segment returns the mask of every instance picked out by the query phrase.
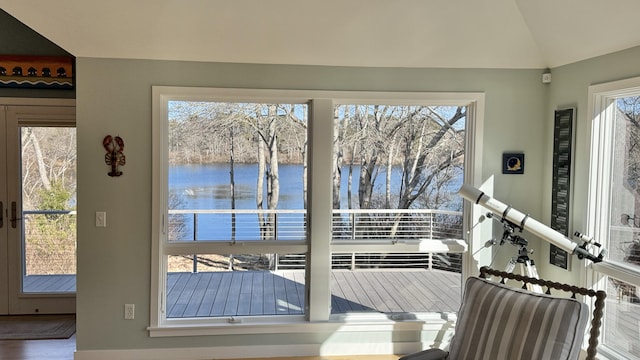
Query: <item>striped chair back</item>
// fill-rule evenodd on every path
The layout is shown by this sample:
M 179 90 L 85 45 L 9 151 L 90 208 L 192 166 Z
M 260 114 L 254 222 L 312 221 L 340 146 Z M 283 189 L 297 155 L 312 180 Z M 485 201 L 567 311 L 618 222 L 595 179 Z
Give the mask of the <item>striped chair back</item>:
M 571 360 L 578 359 L 589 317 L 587 305 L 575 299 L 554 297 L 549 295 L 533 293 L 520 289 L 515 289 L 502 284 L 470 276 L 467 280 L 461 308 L 459 312 L 455 333 L 450 346 L 448 359 L 483 360 L 550 360 Z

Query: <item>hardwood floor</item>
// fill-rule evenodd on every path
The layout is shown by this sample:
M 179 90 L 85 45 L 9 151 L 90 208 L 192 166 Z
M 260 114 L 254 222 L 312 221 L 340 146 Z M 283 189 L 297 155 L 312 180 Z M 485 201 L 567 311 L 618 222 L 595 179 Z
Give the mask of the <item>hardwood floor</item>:
M 360 356 L 314 356 L 292 357 L 266 358 L 237 359 L 233 360 L 396 360 L 400 357 L 397 355 L 362 355 Z
M 69 339 L 61 340 L 0 340 L 0 359 L 5 360 L 73 360 L 76 347 L 75 339 L 75 335 Z M 364 356 L 316 356 L 294 357 L 272 358 L 255 358 L 246 360 L 366 360 L 396 360 L 400 357 L 396 355 L 368 355 Z
M 44 359 L 51 360 L 73 360 L 76 347 L 76 343 L 75 334 L 71 338 L 62 340 L 0 340 L 0 358 L 3 360 L 40 360 Z

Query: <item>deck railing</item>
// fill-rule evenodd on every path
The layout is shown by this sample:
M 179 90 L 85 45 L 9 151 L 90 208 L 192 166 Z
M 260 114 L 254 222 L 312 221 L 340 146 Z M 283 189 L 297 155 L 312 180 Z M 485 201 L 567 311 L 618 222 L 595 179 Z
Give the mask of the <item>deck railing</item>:
M 306 239 L 306 210 L 169 210 L 169 241 L 230 241 L 234 242 L 264 240 L 288 241 Z M 332 244 L 340 244 L 346 242 L 367 244 L 374 242 L 399 242 L 416 240 L 462 239 L 462 212 L 430 209 L 413 209 L 409 210 L 379 209 L 359 210 L 333 209 Z M 419 252 L 386 254 L 378 252 L 359 251 L 346 253 L 334 253 L 332 257 L 334 268 L 346 268 L 355 269 L 371 267 L 399 268 L 422 267 L 430 269 L 439 268 L 459 272 L 461 267 L 459 254 L 450 254 Z M 292 269 L 304 267 L 304 254 L 290 254 L 277 257 L 274 267 Z M 193 271 L 197 273 L 198 259 L 193 255 Z M 232 260 L 228 267 L 233 267 Z
M 281 241 L 306 239 L 306 210 L 169 210 L 169 241 L 202 240 L 217 241 L 230 241 L 276 240 Z M 334 241 L 347 240 L 385 240 L 462 238 L 462 212 L 445 210 L 423 209 L 398 210 L 390 209 L 349 210 L 337 209 L 333 211 L 333 223 L 332 232 Z
M 462 212 L 430 209 L 416 209 L 404 210 L 382 209 L 355 210 L 333 210 L 333 241 L 348 240 L 370 240 L 381 239 L 386 240 L 435 239 L 462 238 Z
M 43 275 L 76 274 L 76 224 L 77 220 L 76 211 L 64 210 L 23 210 L 21 219 L 22 223 L 22 234 L 24 243 L 22 248 L 23 254 L 23 275 Z

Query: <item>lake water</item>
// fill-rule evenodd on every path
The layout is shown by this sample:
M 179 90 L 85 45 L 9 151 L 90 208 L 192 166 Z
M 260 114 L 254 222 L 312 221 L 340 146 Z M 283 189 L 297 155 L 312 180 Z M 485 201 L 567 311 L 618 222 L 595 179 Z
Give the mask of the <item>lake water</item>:
M 169 169 L 169 190 L 177 202 L 169 205 L 171 209 L 231 209 L 230 170 L 228 164 L 209 164 L 205 165 L 172 165 Z M 304 209 L 303 198 L 302 173 L 303 169 L 302 165 L 280 165 L 280 195 L 277 209 Z M 234 169 L 236 201 L 235 209 L 256 209 L 256 186 L 257 164 L 236 164 Z M 199 215 L 197 239 L 230 239 L 231 219 L 230 215 Z M 341 207 L 347 209 L 347 181 L 348 167 L 344 167 L 341 188 L 342 196 Z M 354 177 L 352 185 L 354 208 L 357 208 L 358 194 L 358 181 L 359 167 L 354 167 L 353 171 Z M 393 192 L 397 193 L 401 183 L 401 172 L 399 168 L 393 174 L 391 187 Z M 257 236 L 257 228 L 257 224 L 248 224 L 239 230 L 248 231 L 245 235 L 249 240 Z M 384 193 L 384 174 L 380 173 L 376 186 L 377 192 Z M 193 219 L 185 217 L 186 221 L 187 234 L 193 234 Z M 461 184 L 461 180 L 452 185 L 453 192 L 457 190 Z M 192 240 L 194 235 L 185 235 L 185 240 Z M 303 234 L 305 229 L 297 229 Z M 257 217 L 252 215 L 251 220 Z
M 208 165 L 174 165 L 169 167 L 169 191 L 177 195 L 183 201 L 178 208 L 185 209 L 231 209 L 230 170 L 228 164 L 210 164 Z M 303 209 L 302 165 L 280 165 L 280 194 L 278 209 Z M 236 204 L 236 209 L 256 209 L 256 187 L 257 165 L 253 164 L 236 164 L 234 169 Z M 266 187 L 264 193 L 266 198 Z
M 207 165 L 172 165 L 169 169 L 169 191 L 177 195 L 181 200 L 181 204 L 175 208 L 183 209 L 231 209 L 230 173 L 228 164 L 209 164 Z M 304 209 L 302 179 L 303 169 L 302 165 L 280 165 L 280 193 L 278 209 Z M 256 186 L 257 164 L 236 164 L 234 169 L 236 200 L 236 209 L 256 209 Z M 341 208 L 347 208 L 348 167 L 344 167 L 341 188 L 342 195 Z M 352 185 L 354 207 L 357 208 L 358 179 L 360 167 L 356 165 L 353 170 L 354 177 Z M 399 168 L 393 174 L 391 187 L 393 192 L 398 193 L 401 183 L 401 172 Z M 376 184 L 377 192 L 384 192 L 384 174 L 381 173 Z M 266 187 L 264 193 L 266 197 Z

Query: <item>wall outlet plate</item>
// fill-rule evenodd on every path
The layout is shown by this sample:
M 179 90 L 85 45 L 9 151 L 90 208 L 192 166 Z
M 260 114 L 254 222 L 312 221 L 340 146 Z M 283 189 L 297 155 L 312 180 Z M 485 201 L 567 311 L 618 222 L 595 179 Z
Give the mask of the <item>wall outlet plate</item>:
M 95 213 L 95 226 L 98 227 L 106 227 L 106 212 L 102 211 L 99 211 Z
M 133 320 L 135 316 L 135 305 L 133 304 L 125 304 L 124 309 L 124 319 L 127 320 Z

